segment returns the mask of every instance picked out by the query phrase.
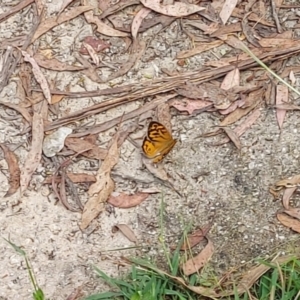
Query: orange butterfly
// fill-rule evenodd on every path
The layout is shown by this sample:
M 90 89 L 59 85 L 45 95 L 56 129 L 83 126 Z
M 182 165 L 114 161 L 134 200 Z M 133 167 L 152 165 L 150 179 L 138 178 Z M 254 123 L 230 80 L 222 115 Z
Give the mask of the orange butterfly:
M 147 135 L 144 139 L 142 147 L 144 154 L 150 159 L 152 159 L 153 163 L 158 163 L 169 153 L 176 143 L 176 141 L 165 127 L 165 126 L 157 122 L 153 121 L 149 125 Z

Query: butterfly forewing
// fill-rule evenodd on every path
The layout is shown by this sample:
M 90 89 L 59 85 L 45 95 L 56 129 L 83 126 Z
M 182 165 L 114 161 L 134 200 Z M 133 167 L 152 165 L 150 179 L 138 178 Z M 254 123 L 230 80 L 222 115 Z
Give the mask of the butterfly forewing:
M 156 163 L 162 160 L 170 151 L 175 145 L 176 141 L 168 131 L 163 125 L 157 122 L 152 122 L 149 124 L 147 136 L 144 139 L 142 147 L 143 151 L 148 158 L 152 159 L 153 162 Z
M 157 122 L 152 121 L 149 125 L 148 131 L 148 135 L 149 139 L 153 142 L 162 142 L 168 140 L 166 141 L 173 140 L 173 139 L 171 135 L 167 129 L 161 124 Z

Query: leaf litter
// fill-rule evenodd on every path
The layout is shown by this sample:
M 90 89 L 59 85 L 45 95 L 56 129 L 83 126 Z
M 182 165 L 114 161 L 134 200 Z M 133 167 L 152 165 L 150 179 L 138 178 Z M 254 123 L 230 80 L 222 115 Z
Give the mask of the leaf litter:
M 140 3 L 144 5 L 131 23 L 131 34 L 134 40 L 128 60 L 120 68 L 113 66 L 114 71 L 106 78 L 100 78 L 95 67 L 85 59 L 81 59 L 82 66 L 70 66 L 55 59 L 48 59 L 37 54 L 30 56 L 31 51 L 22 48 L 24 60 L 30 62 L 35 79 L 41 85 L 41 91 L 49 104 L 53 103 L 54 95 L 61 97 L 55 102 L 59 102 L 64 96 L 77 97 L 96 97 L 101 94 L 111 97 L 111 99 L 60 118 L 51 122 L 35 111 L 32 118 L 28 110 L 7 104 L 7 106 L 19 112 L 32 126 L 32 140 L 31 149 L 21 173 L 20 182 L 22 195 L 27 188 L 34 172 L 41 160 L 41 146 L 44 136 L 43 132 L 69 124 L 106 111 L 114 107 L 124 105 L 131 101 L 140 101 L 161 94 L 176 92 L 177 98 L 169 103 L 156 101 L 134 112 L 124 114 L 128 120 L 148 111 L 156 109 L 158 118 L 171 132 L 171 116 L 168 107 L 173 106 L 179 111 L 187 111 L 192 117 L 202 112 L 210 110 L 226 116 L 219 124 L 229 137 L 217 144 L 232 141 L 239 150 L 242 146 L 239 137 L 256 122 L 262 111 L 262 96 L 266 94 L 265 85 L 258 83 L 263 80 L 256 77 L 258 88 L 254 90 L 239 89 L 243 70 L 250 70 L 254 74 L 255 63 L 245 54 L 206 62 L 206 65 L 214 66 L 214 69 L 181 74 L 151 81 L 114 87 L 111 81 L 129 73 L 144 55 L 147 46 L 137 33 L 153 25 L 151 18 L 145 19 L 148 14 L 154 14 L 151 10 L 174 18 L 168 18 L 166 24 L 178 17 L 201 16 L 203 8 L 198 5 L 178 1 L 170 5 L 162 4 L 158 1 L 122 1 L 113 5 L 106 3 L 99 19 L 85 0 L 81 2 L 82 6 L 67 8 L 73 1 L 64 1 L 57 16 L 42 20 L 33 35 L 32 41 L 37 40 L 51 29 L 84 13 L 87 22 L 96 24 L 98 32 L 109 37 L 129 38 L 130 31 L 123 31 L 119 28 L 113 28 L 103 21 L 106 17 L 126 8 Z M 85 230 L 95 218 L 104 210 L 106 202 L 125 208 L 137 206 L 148 197 L 147 193 L 137 192 L 131 195 L 121 194 L 120 199 L 111 200 L 115 185 L 111 177 L 111 171 L 118 162 L 120 145 L 127 139 L 129 132 L 125 132 L 121 142 L 117 132 L 107 150 L 96 145 L 96 138 L 88 135 L 104 131 L 117 125 L 123 117 L 118 117 L 102 124 L 96 128 L 92 126 L 82 133 L 75 128 L 75 136 L 66 138 L 65 145 L 74 156 L 81 155 L 93 159 L 103 160 L 98 170 L 96 178 L 88 174 L 72 174 L 61 167 L 60 174 L 55 174 L 51 179 L 52 183 L 60 183 L 60 188 L 55 188 L 64 203 L 66 201 L 68 177 L 74 182 L 93 182 L 89 190 L 89 199 L 85 205 L 80 228 Z M 238 23 L 225 25 L 217 24 L 218 20 L 213 18 L 211 12 L 206 12 L 210 25 L 192 19 L 187 20 L 206 35 L 208 42 L 193 49 L 177 52 L 177 58 L 187 58 L 219 46 L 225 43 L 237 50 L 242 48 L 239 40 L 229 34 L 242 31 L 248 42 L 254 46 L 253 52 L 263 61 L 270 62 L 288 58 L 300 52 L 299 43 L 289 37 L 281 38 L 260 35 L 266 28 L 252 25 L 253 21 L 265 26 L 275 25 L 253 13 L 245 14 L 252 9 L 250 4 L 244 11 L 237 6 L 237 1 L 226 1 L 216 10 L 224 24 L 233 16 L 239 19 Z M 84 92 L 55 91 L 50 90 L 46 79 L 39 67 L 59 71 L 80 71 L 96 82 L 100 83 L 106 81 L 112 84 L 110 88 Z M 299 175 L 275 183 L 278 188 L 286 188 L 283 197 L 284 211 L 276 213 L 278 220 L 287 227 L 299 232 L 299 209 L 290 206 L 290 198 L 299 183 Z M 280 84 L 277 88 L 275 109 L 279 126 L 282 128 L 286 110 L 299 110 L 298 106 L 288 102 L 288 89 Z M 197 272 L 207 263 L 213 252 L 213 244 L 209 241 L 203 251 L 182 265 L 185 275 Z M 2 147 L 8 164 L 11 181 L 8 194 L 13 193 L 18 189 L 18 174 L 15 155 L 2 143 Z M 93 40 L 89 43 L 85 40 L 80 51 L 85 55 L 89 54 L 96 66 L 101 66 L 99 53 L 111 45 Z M 157 167 L 144 162 L 149 171 L 174 190 L 174 181 L 161 165 Z M 199 287 L 188 287 L 181 278 L 175 277 L 177 281 L 196 292 L 216 297 L 220 297 L 220 293 Z M 21 5 L 14 6 L 8 13 L 0 15 L 0 20 L 9 17 L 34 1 L 23 1 Z M 127 237 L 136 243 L 136 237 L 130 233 L 129 225 L 121 224 Z M 246 288 L 250 288 L 259 273 L 258 269 L 251 273 L 252 278 L 247 283 Z M 273 6 L 272 11 L 278 33 L 282 30 Z M 206 236 L 200 232 L 197 236 L 197 243 Z M 241 120 L 240 124 L 233 129 L 227 127 Z M 238 285 L 238 291 L 245 291 L 245 286 Z M 189 245 L 195 245 L 191 235 Z M 260 47 L 268 47 L 263 52 Z M 224 76 L 223 82 L 217 81 Z M 31 94 L 29 84 L 27 92 Z M 260 78 L 267 78 L 264 73 Z M 42 5 L 37 11 L 43 10 Z

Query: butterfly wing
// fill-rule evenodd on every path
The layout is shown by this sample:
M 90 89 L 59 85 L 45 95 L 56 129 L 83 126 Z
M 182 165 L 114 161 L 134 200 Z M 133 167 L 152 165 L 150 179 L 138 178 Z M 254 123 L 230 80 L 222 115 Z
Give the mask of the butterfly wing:
M 143 143 L 142 147 L 145 154 L 148 158 L 152 159 L 153 162 L 156 163 L 162 160 L 170 151 L 175 145 L 176 141 L 165 127 L 161 124 L 153 121 L 149 124 L 147 137 L 145 137 Z

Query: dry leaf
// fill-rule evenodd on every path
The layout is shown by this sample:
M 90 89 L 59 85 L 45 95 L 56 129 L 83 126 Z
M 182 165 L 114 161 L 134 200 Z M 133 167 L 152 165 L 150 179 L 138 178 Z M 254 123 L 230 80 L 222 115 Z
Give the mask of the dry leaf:
M 201 45 L 197 46 L 194 48 L 190 50 L 185 50 L 178 53 L 176 57 L 177 59 L 181 59 L 188 58 L 195 55 L 202 53 L 211 49 L 213 49 L 223 44 L 224 42 L 221 40 L 217 40 L 209 43 L 201 43 Z
M 0 100 L 0 105 L 3 105 L 7 107 L 15 110 L 20 113 L 29 124 L 33 123 L 32 122 L 32 118 L 28 111 L 28 110 L 23 107 L 22 107 L 18 104 L 14 104 L 9 102 L 5 102 Z
M 285 213 L 290 216 L 299 220 L 300 220 L 300 209 L 298 208 L 291 208 L 287 210 L 282 211 Z
M 42 35 L 47 32 L 54 27 L 67 21 L 68 21 L 89 10 L 91 10 L 94 8 L 91 6 L 76 6 L 78 7 L 73 7 L 68 10 L 68 11 L 61 13 L 58 17 L 56 16 L 51 17 L 44 20 L 40 23 L 38 28 L 35 33 L 31 42 L 33 42 L 32 43 Z
M 85 139 L 68 137 L 65 141 L 65 144 L 69 149 L 74 151 L 78 153 L 85 149 L 91 149 L 81 154 L 84 156 L 90 158 L 95 158 L 100 160 L 105 159 L 105 158 L 107 154 L 107 150 L 99 147 L 93 142 L 89 141 L 87 136 Z
M 285 85 L 277 85 L 276 92 L 276 105 L 281 105 L 279 104 L 287 103 L 289 94 L 288 87 Z M 277 108 L 276 111 L 277 121 L 280 129 L 282 129 L 282 126 L 285 118 L 286 112 L 286 110 Z
M 129 208 L 134 207 L 138 205 L 144 201 L 149 195 L 150 194 L 139 192 L 138 193 L 131 195 L 129 195 L 125 193 L 120 193 L 117 195 L 110 195 L 110 196 L 107 202 L 112 205 L 119 208 Z
M 9 174 L 9 179 L 8 181 L 9 185 L 9 189 L 6 193 L 4 197 L 7 197 L 13 195 L 18 189 L 20 185 L 20 169 L 19 169 L 17 156 L 4 144 L 0 144 L 1 149 L 2 148 L 6 162 L 7 162 Z
M 221 88 L 225 90 L 228 90 L 236 86 L 239 86 L 240 84 L 240 74 L 239 69 L 235 68 L 235 69 L 231 71 L 225 76 L 221 85 Z
M 107 36 L 116 37 L 127 37 L 128 35 L 128 34 L 115 29 L 109 26 L 103 22 L 97 17 L 99 16 L 95 16 L 92 11 L 88 11 L 84 13 L 85 18 L 88 23 L 92 23 L 96 25 L 97 27 L 97 31 L 102 34 Z
M 237 4 L 238 1 L 236 0 L 226 0 L 219 15 L 221 20 L 222 20 L 223 24 L 225 25 L 232 13 Z
M 297 188 L 297 186 L 293 186 L 295 187 L 286 188 L 283 194 L 283 200 L 282 198 L 283 205 L 286 210 L 289 210 L 290 206 L 289 208 L 289 202 L 291 197 L 296 190 Z
M 182 111 L 186 111 L 190 114 L 192 114 L 195 110 L 199 111 L 198 110 L 206 109 L 214 107 L 213 106 L 212 102 L 207 101 L 203 100 L 193 100 L 186 98 L 182 98 L 184 99 L 171 101 L 170 105 L 176 108 L 177 110 Z
M 281 224 L 285 225 L 284 226 L 289 228 L 299 233 L 300 233 L 300 221 L 292 217 L 291 217 L 284 213 L 277 213 L 277 218 Z
M 32 176 L 34 172 L 40 163 L 42 153 L 42 149 L 44 134 L 44 128 L 43 119 L 39 112 L 34 112 L 33 116 L 32 125 L 32 143 L 31 148 L 28 154 L 24 165 L 21 171 L 20 181 L 21 193 L 22 196 L 28 186 Z
M 41 71 L 40 68 L 36 62 L 33 57 L 30 56 L 27 52 L 22 50 L 21 52 L 24 57 L 24 60 L 28 62 L 32 65 L 32 71 L 36 80 L 40 85 L 44 95 L 49 104 L 51 104 L 51 95 L 49 86 L 47 81 L 45 77 Z
M 203 240 L 205 239 L 207 234 L 211 228 L 212 226 L 212 224 L 210 224 L 206 226 L 197 230 L 191 234 L 189 234 L 180 249 L 181 250 L 187 250 L 192 248 L 198 244 Z
M 118 161 L 119 157 L 119 153 L 117 144 L 118 140 L 118 132 L 115 136 L 106 156 L 99 169 L 96 177 L 97 179 L 96 183 L 92 184 L 88 192 L 89 198 L 86 204 L 85 204 L 82 216 L 82 221 L 80 227 L 82 230 L 87 228 L 92 220 L 94 219 L 104 210 L 106 201 L 114 189 L 115 185 L 114 181 L 111 179 L 110 175 L 111 171 Z
M 94 50 L 94 51 L 98 53 L 110 47 L 110 45 L 101 39 L 92 36 L 88 36 L 84 38 L 83 43 L 86 44 L 90 45 Z M 80 54 L 85 55 L 89 54 L 87 50 L 82 43 L 80 50 L 79 51 Z
M 158 105 L 156 109 L 156 114 L 158 122 L 159 122 L 164 125 L 166 129 L 170 132 L 172 132 L 171 116 L 169 106 L 170 105 L 166 102 L 158 104 Z
M 125 224 L 118 224 L 114 226 L 112 230 L 113 230 L 113 233 L 117 231 L 118 230 L 120 230 L 125 237 L 132 242 L 137 243 L 138 243 L 138 241 L 134 233 L 130 227 L 129 229 L 129 226 Z
M 294 176 L 287 178 L 286 178 L 275 183 L 275 186 L 280 187 L 292 187 L 296 186 L 300 184 L 300 175 L 294 175 Z
M 67 172 L 67 177 L 74 183 L 91 183 L 96 182 L 96 177 L 93 175 L 88 174 L 84 173 L 73 173 Z M 43 181 L 43 184 L 51 184 L 52 182 L 52 176 L 48 177 Z M 60 176 L 56 176 L 55 181 L 57 183 L 61 182 L 61 178 Z
M 221 128 L 224 130 L 230 139 L 234 144 L 237 148 L 239 150 L 241 150 L 242 147 L 241 142 L 238 135 L 237 134 L 237 133 L 229 128 L 225 127 Z
M 132 36 L 135 40 L 136 39 L 138 31 L 140 27 L 142 22 L 151 11 L 151 10 L 145 7 L 143 7 L 135 16 L 133 20 L 131 26 L 131 30 Z
M 208 262 L 212 255 L 214 251 L 213 242 L 209 239 L 207 239 L 208 243 L 202 251 L 196 256 L 190 259 L 183 264 L 182 267 L 184 275 L 188 276 L 195 273 L 199 270 L 204 267 L 204 265 Z
M 195 13 L 199 11 L 205 10 L 205 8 L 197 5 L 187 3 L 179 2 L 175 2 L 174 4 L 170 5 L 165 5 L 161 4 L 159 0 L 140 0 L 141 3 L 146 7 L 152 10 L 165 15 L 177 17 L 182 17 L 190 15 Z
M 39 66 L 43 68 L 52 70 L 57 71 L 79 71 L 85 69 L 85 67 L 79 66 L 75 66 L 64 63 L 60 61 L 55 58 L 50 58 L 50 59 L 39 53 L 36 53 L 33 57 L 36 62 Z

